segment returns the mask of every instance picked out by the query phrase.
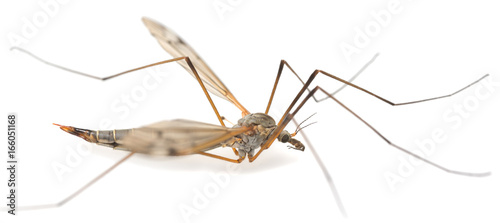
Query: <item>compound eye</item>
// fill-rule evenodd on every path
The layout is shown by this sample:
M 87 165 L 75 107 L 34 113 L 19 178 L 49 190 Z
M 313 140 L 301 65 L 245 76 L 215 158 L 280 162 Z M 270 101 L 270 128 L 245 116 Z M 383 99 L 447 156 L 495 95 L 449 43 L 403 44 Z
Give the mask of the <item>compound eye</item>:
M 290 138 L 291 140 L 291 136 L 288 132 L 284 131 L 282 132 L 281 132 L 278 138 L 278 141 L 285 143 L 289 142 Z
M 285 135 L 283 136 L 281 141 L 284 142 L 288 142 L 290 140 L 290 136 L 289 135 Z

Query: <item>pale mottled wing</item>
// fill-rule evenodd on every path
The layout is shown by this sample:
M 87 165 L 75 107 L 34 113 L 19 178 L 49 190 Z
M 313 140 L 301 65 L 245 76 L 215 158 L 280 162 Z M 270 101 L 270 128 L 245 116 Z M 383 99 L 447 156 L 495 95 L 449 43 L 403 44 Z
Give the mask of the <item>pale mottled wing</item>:
M 247 127 L 236 128 L 232 128 L 199 122 L 179 119 L 175 120 L 163 121 L 151 124 L 140 128 L 134 129 L 128 134 L 124 136 L 120 143 L 120 146 L 134 152 L 147 154 L 173 156 L 193 154 L 218 147 L 232 137 L 251 129 Z
M 200 77 L 208 90 L 212 93 L 235 104 L 242 112 L 248 112 L 236 99 L 228 89 L 222 82 L 201 58 L 187 43 L 171 30 L 157 22 L 154 21 L 148 18 L 143 17 L 142 20 L 145 25 L 163 48 L 165 50 L 175 58 L 186 56 L 190 58 Z M 179 60 L 178 63 L 182 66 L 194 77 L 193 73 L 185 60 Z

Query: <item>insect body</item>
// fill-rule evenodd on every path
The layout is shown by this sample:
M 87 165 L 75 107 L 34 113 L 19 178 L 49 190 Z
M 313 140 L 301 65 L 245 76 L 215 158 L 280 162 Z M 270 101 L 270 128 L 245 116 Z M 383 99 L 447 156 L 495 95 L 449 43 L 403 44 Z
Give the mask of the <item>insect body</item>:
M 20 48 L 13 48 L 24 52 L 47 64 L 84 76 L 105 81 L 138 70 L 172 62 L 177 62 L 183 67 L 197 80 L 213 109 L 221 125 L 216 125 L 181 119 L 158 122 L 135 129 L 97 131 L 59 125 L 62 130 L 77 136 L 89 142 L 118 149 L 130 151 L 131 153 L 73 194 L 59 203 L 43 207 L 61 206 L 84 190 L 135 153 L 158 155 L 176 156 L 192 154 L 199 154 L 235 163 L 241 163 L 248 155 L 248 160 L 252 162 L 277 139 L 278 141 L 291 144 L 290 148 L 303 151 L 305 147 L 301 142 L 294 138 L 299 130 L 299 128 L 293 133 L 289 133 L 284 129 L 309 99 L 314 97 L 315 93 L 322 92 L 369 128 L 389 145 L 426 163 L 447 172 L 462 175 L 479 177 L 488 176 L 490 172 L 478 173 L 471 173 L 452 170 L 441 166 L 393 143 L 367 122 L 341 102 L 319 86 L 309 89 L 312 82 L 318 75 L 322 75 L 364 92 L 392 106 L 400 106 L 439 99 L 451 96 L 478 82 L 489 75 L 485 75 L 476 81 L 451 94 L 421 100 L 399 103 L 395 103 L 354 84 L 321 70 L 315 70 L 304 83 L 285 60 L 281 60 L 276 79 L 266 109 L 264 113 L 251 113 L 239 102 L 222 82 L 194 50 L 183 40 L 171 30 L 152 20 L 143 17 L 143 22 L 162 47 L 175 58 L 133 69 L 103 78 L 75 71 L 47 62 Z M 268 115 L 275 92 L 284 67 L 288 68 L 304 84 L 278 122 Z M 242 118 L 232 127 L 226 127 L 211 97 L 209 92 L 234 104 L 242 113 Z M 233 151 L 238 158 L 234 159 L 213 154 L 208 151 L 220 147 L 232 147 Z M 341 210 L 345 214 L 330 177 L 323 167 L 323 170 Z M 304 95 L 306 96 L 300 101 L 298 100 Z M 318 163 L 322 166 L 320 160 L 317 158 Z
M 243 133 L 234 137 L 229 145 L 238 148 L 238 151 L 240 159 L 245 157 L 246 153 L 250 158 L 254 156 L 255 149 L 259 148 L 277 127 L 273 118 L 270 116 L 263 113 L 254 113 L 246 116 L 239 120 L 237 125 L 233 127 L 251 127 L 252 130 Z M 295 140 L 299 147 L 295 147 L 297 144 L 294 145 L 291 134 L 285 130 L 283 130 L 278 137 L 278 141 L 285 143 L 291 143 L 295 149 L 303 151 L 305 147 L 297 140 Z
M 277 125 L 272 117 L 263 113 L 253 113 L 247 115 L 239 120 L 237 124 L 231 128 L 199 122 L 179 119 L 177 120 L 163 121 L 135 129 L 109 130 L 91 130 L 59 125 L 62 130 L 79 137 L 89 142 L 116 149 L 148 154 L 172 156 L 184 155 L 207 151 L 219 147 L 229 147 L 236 148 L 240 159 L 236 160 L 240 162 L 247 156 L 252 159 L 256 149 L 260 147 L 276 129 Z M 291 148 L 303 151 L 304 147 L 300 141 L 293 139 L 291 134 L 284 129 L 277 138 L 280 142 L 292 144 Z

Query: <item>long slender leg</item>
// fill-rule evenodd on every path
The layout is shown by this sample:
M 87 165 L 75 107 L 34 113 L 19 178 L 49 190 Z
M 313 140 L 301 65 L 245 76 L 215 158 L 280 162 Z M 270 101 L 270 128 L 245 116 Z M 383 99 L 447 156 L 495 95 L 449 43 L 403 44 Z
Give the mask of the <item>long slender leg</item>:
M 320 70 L 315 70 L 310 76 L 308 80 L 303 87 L 284 114 L 273 134 L 269 136 L 267 141 L 262 144 L 260 149 L 255 156 L 249 157 L 250 163 L 259 156 L 261 152 L 269 147 L 284 128 L 292 119 L 295 115 L 302 107 L 306 102 L 309 99 L 319 90 L 328 95 L 332 99 L 343 107 L 365 124 L 390 145 L 406 153 L 431 165 L 447 172 L 461 175 L 481 177 L 490 175 L 490 172 L 482 173 L 472 173 L 450 170 L 428 160 L 401 147 L 394 144 L 359 116 L 327 92 L 318 86 L 317 86 L 310 92 L 307 95 L 294 111 L 291 114 L 290 112 L 298 100 L 302 95 L 315 77 L 320 73 L 365 92 L 385 102 L 394 106 L 399 105 L 404 105 L 416 103 L 438 99 L 451 96 L 467 88 L 488 76 L 488 73 L 476 81 L 453 93 L 448 95 L 426 99 L 401 103 L 394 103 L 360 87 Z
M 289 69 L 300 82 L 304 85 L 305 83 L 300 77 L 291 67 L 285 60 L 281 60 L 279 67 L 278 72 L 269 101 L 266 109 L 265 114 L 268 114 L 269 110 L 275 94 L 280 77 L 284 67 L 285 64 Z M 378 56 L 379 54 L 377 53 L 353 76 L 347 82 L 351 82 L 359 76 L 369 65 L 373 63 Z M 332 96 L 344 89 L 347 85 L 348 84 L 345 84 L 335 91 L 329 94 L 332 95 Z M 327 97 L 321 99 L 317 99 L 313 94 L 313 98 L 316 102 L 320 102 L 323 101 L 329 97 Z M 307 90 L 310 92 L 309 88 Z
M 52 204 L 40 205 L 32 206 L 20 207 L 19 210 L 33 210 L 49 208 L 54 208 L 59 207 L 65 204 L 77 196 L 89 187 L 95 183 L 106 175 L 122 163 L 131 157 L 134 153 L 133 151 L 126 156 L 120 160 L 96 177 L 82 187 L 72 194 L 59 202 Z
M 354 84 L 344 80 L 334 75 L 328 73 L 321 70 L 317 70 L 309 77 L 314 79 L 318 72 L 333 79 L 355 88 L 375 97 L 393 106 L 412 104 L 428 101 L 439 99 L 452 96 L 464 90 L 474 84 L 480 81 L 489 75 L 488 73 L 477 80 L 462 88 L 450 94 L 424 99 L 407 102 L 399 103 L 394 103 L 369 91 Z M 286 61 L 282 60 L 279 68 L 278 73 L 271 95 L 268 105 L 266 109 L 266 115 L 269 110 L 281 75 L 284 65 L 286 65 L 303 84 L 306 85 L 302 80 L 290 66 Z M 363 71 L 369 63 L 370 64 L 378 56 L 376 55 L 359 71 Z M 300 91 L 306 90 L 310 91 L 307 87 L 303 87 Z M 315 98 L 316 103 L 321 101 L 324 99 L 316 100 Z M 327 93 L 327 95 L 332 95 L 337 92 L 331 94 Z M 294 104 L 294 102 L 291 103 Z
M 489 74 L 483 76 L 477 80 L 455 92 L 447 95 L 414 101 L 399 103 L 394 103 L 371 92 L 354 84 L 348 82 L 342 79 L 321 70 L 315 70 L 310 76 L 308 80 L 304 85 L 283 115 L 278 124 L 280 126 L 291 110 L 310 84 L 311 84 L 314 79 L 318 74 L 322 74 L 326 76 L 336 80 L 353 87 L 375 97 L 380 100 L 393 106 L 405 105 L 418 103 L 428 101 L 449 97 L 458 93 L 487 77 Z M 278 135 L 283 129 L 276 129 L 273 135 Z M 308 94 L 312 96 L 314 94 L 312 91 Z M 268 146 L 271 144 L 267 141 L 266 145 Z M 285 126 L 290 121 L 289 119 Z M 273 140 L 275 138 L 269 137 Z
M 104 81 L 129 73 L 143 69 L 180 60 L 184 59 L 190 67 L 203 90 L 213 109 L 222 126 L 226 126 L 223 122 L 224 118 L 220 115 L 216 107 L 208 93 L 196 70 L 194 66 L 188 57 L 181 57 L 163 61 L 132 69 L 112 75 L 103 78 L 81 72 L 66 68 L 56 64 L 47 61 L 35 55 L 30 52 L 18 47 L 12 47 L 11 50 L 17 50 L 27 54 L 39 61 L 46 64 L 63 70 L 81 75 L 87 77 L 95 79 Z M 240 153 L 234 148 L 232 149 L 236 156 Z
M 307 136 L 304 131 L 303 131 L 301 135 L 308 147 L 308 150 L 310 150 L 314 157 L 317 163 L 322 171 L 334 197 L 337 205 L 340 211 L 344 217 L 347 217 L 347 214 L 340 196 L 336 188 L 332 178 L 328 170 L 323 163 L 319 155 L 314 148 L 312 144 L 309 140 Z M 295 125 L 298 126 L 297 120 L 293 119 L 292 119 Z
M 218 119 L 222 126 L 226 126 L 225 125 L 216 107 L 207 90 L 196 69 L 189 58 L 190 57 L 180 57 L 171 59 L 158 62 L 132 69 L 112 75 L 103 78 L 81 72 L 66 68 L 39 58 L 41 57 L 36 56 L 28 51 L 18 47 L 12 47 L 11 50 L 18 50 L 25 53 L 42 62 L 43 63 L 62 69 L 66 71 L 78 74 L 87 77 L 95 79 L 104 81 L 129 73 L 150 67 L 177 61 L 185 60 L 188 65 L 195 76 L 211 105 Z
M 268 114 L 269 110 L 275 94 L 280 77 L 283 70 L 284 65 L 286 65 L 293 73 L 297 77 L 298 77 L 301 82 L 303 82 L 302 80 L 296 73 L 289 65 L 285 60 L 281 60 L 280 63 L 276 79 L 274 84 L 273 87 L 269 101 L 265 111 L 265 114 Z
M 87 77 L 104 81 L 129 73 L 150 67 L 177 61 L 184 59 L 190 67 L 203 90 L 213 109 L 222 126 L 226 126 L 223 121 L 225 119 L 219 113 L 216 107 L 208 93 L 196 70 L 194 66 L 188 57 L 181 57 L 163 61 L 136 68 L 132 69 L 112 75 L 103 78 L 88 74 L 63 67 L 53 63 L 47 61 L 35 55 L 30 52 L 18 47 L 12 47 L 11 50 L 17 50 L 27 54 L 39 61 L 46 64 L 63 70 L 81 75 Z M 231 148 L 236 156 L 240 153 L 234 148 Z
M 280 120 L 278 124 L 278 126 L 271 135 L 272 136 L 269 136 L 267 141 L 262 144 L 260 149 L 253 157 L 249 157 L 249 161 L 252 162 L 262 153 L 262 151 L 270 147 L 271 145 L 280 133 L 281 133 L 288 122 L 284 125 L 282 125 L 283 121 L 284 121 L 285 117 L 289 116 L 289 113 L 299 99 L 312 82 L 319 72 L 319 70 L 315 70 L 309 77 L 306 83 L 303 83 L 303 86 L 295 98 L 291 103 L 286 111 Z M 268 111 L 272 101 L 273 96 L 275 92 L 281 73 L 283 67 L 282 64 L 287 64 L 286 61 L 282 60 L 280 64 L 280 68 L 274 85 L 270 100 L 268 104 L 268 108 L 265 110 Z M 294 72 L 297 77 L 299 76 Z M 290 68 L 292 71 L 294 70 Z M 292 119 L 288 120 L 289 121 Z
M 283 125 L 282 125 L 285 119 L 288 115 L 299 99 L 315 78 L 318 74 L 322 74 L 326 76 L 341 82 L 364 92 L 375 97 L 380 100 L 393 106 L 405 105 L 418 103 L 428 101 L 434 100 L 451 96 L 460 92 L 483 79 L 489 75 L 488 73 L 477 80 L 455 92 L 454 93 L 442 96 L 425 99 L 408 102 L 398 103 L 394 103 L 371 92 L 354 84 L 348 82 L 342 79 L 321 70 L 315 70 L 310 76 L 309 78 L 297 95 L 283 115 L 278 124 L 278 128 L 274 130 L 274 132 L 268 139 L 261 147 L 261 150 L 255 155 L 258 156 L 263 149 L 267 149 L 272 143 L 290 120 L 289 120 Z M 313 96 L 312 91 L 308 94 L 310 95 Z
M 452 170 L 439 165 L 405 149 L 393 143 L 367 122 L 338 100 L 330 95 L 328 96 L 361 121 L 381 138 L 391 146 L 414 157 L 435 167 L 444 171 L 455 174 L 468 176 L 481 177 L 490 175 L 490 172 L 478 173 L 472 173 Z M 295 115 L 298 112 L 311 96 L 319 90 L 326 94 L 329 94 L 320 87 L 316 86 L 303 100 L 298 106 L 292 113 L 287 113 L 284 117 L 284 121 L 276 129 L 281 129 L 288 124 Z
M 392 102 L 369 91 L 356 85 L 346 81 L 340 78 L 328 73 L 321 70 L 317 70 L 317 72 L 350 86 L 362 91 L 379 99 L 380 100 L 393 106 L 397 106 L 404 105 L 412 104 L 429 101 L 449 97 L 454 95 L 466 89 L 476 83 L 490 75 L 488 73 L 477 80 L 458 90 L 450 94 L 424 99 L 412 101 L 407 102 L 397 103 Z M 329 95 L 328 93 L 325 94 Z
M 368 67 L 368 66 L 372 64 L 379 55 L 379 53 L 376 53 L 360 70 L 347 81 L 351 83 Z M 344 88 L 348 86 L 346 83 L 339 88 L 333 92 L 329 94 L 329 95 L 333 96 L 344 89 Z M 318 100 L 313 96 L 313 98 L 316 102 L 320 102 L 325 100 L 329 98 L 328 96 Z
M 87 77 L 95 79 L 104 81 L 129 73 L 150 67 L 168 63 L 181 60 L 185 60 L 203 90 L 213 109 L 216 115 L 222 126 L 225 126 L 224 122 L 210 96 L 207 90 L 196 69 L 189 58 L 190 57 L 181 57 L 163 61 L 132 69 L 112 75 L 103 78 L 81 72 L 66 68 L 50 62 L 46 61 L 23 49 L 18 47 L 14 47 L 10 50 L 18 50 L 23 52 L 46 64 L 62 69 L 66 71 L 78 74 Z M 97 181 L 119 165 L 127 159 L 134 154 L 133 152 L 127 156 L 102 173 L 69 197 L 60 202 L 55 204 L 43 205 L 37 206 L 25 207 L 24 210 L 57 207 L 61 206 L 67 202 L 75 197 L 91 185 Z M 228 161 L 230 162 L 239 163 L 244 159 L 244 157 L 234 160 L 216 155 L 202 152 L 201 155 L 203 155 Z M 233 151 L 237 156 L 238 154 L 237 150 L 233 148 Z
M 407 150 L 393 143 L 387 138 L 383 135 L 371 125 L 350 109 L 333 96 L 328 96 L 332 99 L 353 115 L 362 122 L 373 131 L 386 142 L 390 145 L 397 149 L 406 153 L 431 165 L 435 167 L 445 171 L 451 173 L 462 175 L 478 177 L 482 177 L 487 176 L 491 174 L 490 172 L 478 173 L 471 173 L 452 170 L 443 167 L 422 157 Z M 322 92 L 326 93 L 327 92 L 323 89 L 319 87 L 316 88 L 322 91 Z M 297 108 L 297 110 L 293 112 L 293 116 L 297 113 L 299 108 Z M 304 103 L 301 103 L 301 107 L 302 105 Z
M 317 163 L 320 167 L 326 179 L 340 211 L 344 217 L 348 217 L 342 201 L 333 181 L 327 169 L 324 165 L 319 155 L 316 151 L 306 135 L 305 132 L 302 132 L 302 137 L 305 141 L 309 149 L 312 153 Z M 304 82 L 291 67 L 286 61 L 282 60 L 280 64 L 277 76 L 273 88 L 265 113 L 268 114 L 276 90 L 279 79 L 283 70 L 284 65 L 286 65 L 303 85 L 305 84 Z M 379 54 L 377 53 L 353 76 L 347 82 L 352 82 L 371 64 L 375 61 Z M 344 85 L 335 91 L 329 94 L 333 96 L 337 93 L 344 89 L 348 85 L 344 84 Z M 328 98 L 327 97 L 317 100 L 313 94 L 312 98 L 318 103 Z M 297 127 L 298 124 L 295 119 L 292 119 Z M 307 89 L 309 92 L 311 90 Z

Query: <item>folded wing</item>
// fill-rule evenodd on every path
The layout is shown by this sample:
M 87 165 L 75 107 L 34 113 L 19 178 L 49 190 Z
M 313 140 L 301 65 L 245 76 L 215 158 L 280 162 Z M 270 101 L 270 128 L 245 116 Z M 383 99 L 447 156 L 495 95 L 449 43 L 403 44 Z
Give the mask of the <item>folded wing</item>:
M 178 119 L 154 123 L 140 128 L 134 129 L 129 134 L 125 135 L 119 144 L 122 147 L 134 152 L 155 155 L 162 155 L 173 156 L 193 154 L 222 146 L 227 141 L 233 137 L 246 131 L 250 130 L 248 127 L 232 128 L 188 120 Z
M 247 114 L 249 113 L 236 99 L 228 89 L 222 82 L 201 58 L 189 45 L 170 29 L 148 18 L 143 17 L 142 20 L 145 25 L 163 48 L 165 50 L 175 58 L 186 56 L 190 58 L 199 75 L 206 87 L 208 91 L 220 97 L 229 101 L 237 106 L 243 113 Z M 178 63 L 183 67 L 194 77 L 193 73 L 185 60 L 179 60 Z

